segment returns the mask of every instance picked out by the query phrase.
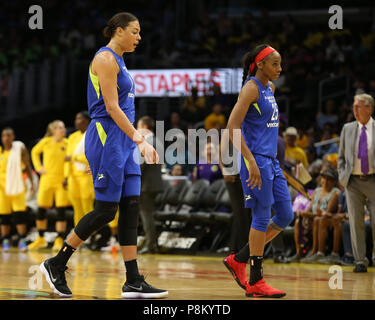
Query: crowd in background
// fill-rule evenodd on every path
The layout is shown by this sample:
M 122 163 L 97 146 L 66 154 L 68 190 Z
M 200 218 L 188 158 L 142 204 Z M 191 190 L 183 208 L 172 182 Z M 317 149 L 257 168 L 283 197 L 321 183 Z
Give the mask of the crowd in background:
M 217 10 L 203 1 L 194 3 L 194 15 L 189 14 L 189 8 L 179 8 L 176 1 L 162 1 L 154 0 L 131 2 L 126 3 L 126 10 L 135 14 L 140 19 L 142 40 L 136 54 L 127 56 L 127 65 L 128 69 L 177 68 L 201 68 L 239 67 L 242 55 L 260 43 L 269 43 L 281 53 L 283 72 L 275 84 L 278 89 L 278 95 L 286 95 L 293 107 L 299 109 L 316 108 L 318 84 L 320 80 L 340 75 L 348 76 L 354 90 L 362 90 L 375 92 L 375 82 L 373 75 L 375 70 L 374 39 L 375 23 L 368 12 L 368 18 L 357 21 L 345 20 L 345 28 L 341 30 L 330 30 L 325 22 L 313 24 L 289 15 L 271 16 L 269 10 L 262 8 L 256 16 L 250 8 L 232 16 Z M 97 3 L 83 0 L 77 1 L 49 1 L 43 4 L 43 30 L 33 31 L 24 26 L 29 16 L 25 7 L 11 1 L 0 3 L 0 22 L 3 27 L 0 31 L 0 70 L 9 72 L 15 68 L 27 69 L 29 65 L 66 54 L 71 58 L 82 60 L 90 60 L 97 49 L 106 43 L 101 32 L 107 20 L 114 12 L 124 10 L 112 1 Z M 6 88 L 6 77 L 2 75 L 0 87 Z M 345 108 L 342 101 L 338 101 L 336 109 Z

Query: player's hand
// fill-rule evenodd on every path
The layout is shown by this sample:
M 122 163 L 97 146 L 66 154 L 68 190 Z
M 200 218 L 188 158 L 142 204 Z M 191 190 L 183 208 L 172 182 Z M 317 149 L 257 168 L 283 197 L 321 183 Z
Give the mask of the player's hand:
M 86 172 L 88 175 L 92 175 L 91 169 L 90 166 L 87 166 Z
M 255 160 L 256 159 L 252 159 L 248 161 L 249 163 L 249 167 L 248 169 L 249 173 L 249 177 L 246 181 L 251 189 L 254 189 L 257 185 L 259 191 L 261 188 L 262 182 L 260 172 Z
M 138 144 L 139 149 L 141 153 L 145 158 L 146 163 L 149 164 L 155 164 L 159 162 L 159 157 L 154 147 L 145 141 L 141 142 L 143 143 Z
M 64 162 L 65 161 L 71 161 L 72 159 L 72 157 L 70 156 L 65 156 Z
M 152 131 L 148 130 L 150 129 L 143 128 L 139 128 L 141 129 L 137 129 L 138 133 L 142 135 L 144 137 L 148 136 L 148 135 L 152 134 Z

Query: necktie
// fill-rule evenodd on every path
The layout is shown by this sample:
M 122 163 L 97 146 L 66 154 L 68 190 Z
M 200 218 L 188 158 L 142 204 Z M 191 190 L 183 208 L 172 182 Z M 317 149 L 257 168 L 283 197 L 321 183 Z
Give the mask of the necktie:
M 361 159 L 361 170 L 365 176 L 369 172 L 368 153 L 367 142 L 366 127 L 362 125 L 362 129 L 359 141 L 358 152 L 358 159 Z

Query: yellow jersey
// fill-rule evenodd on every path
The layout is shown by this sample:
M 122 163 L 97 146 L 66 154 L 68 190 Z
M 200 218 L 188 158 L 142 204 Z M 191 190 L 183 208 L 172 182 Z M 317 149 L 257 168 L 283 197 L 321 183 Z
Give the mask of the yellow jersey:
M 7 165 L 8 157 L 9 159 L 10 150 L 2 150 L 1 146 L 0 148 L 0 188 L 5 189 L 6 179 Z
M 40 171 L 42 167 L 46 170 L 45 176 L 56 177 L 64 177 L 64 165 L 67 148 L 67 139 L 63 138 L 59 143 L 55 141 L 54 137 L 45 137 L 38 142 L 32 149 L 31 154 L 32 162 L 36 171 Z M 43 153 L 43 166 L 41 160 L 41 156 Z
M 65 162 L 64 172 L 64 176 L 67 177 L 70 175 L 76 176 L 80 176 L 83 175 L 87 176 L 87 173 L 84 171 L 77 170 L 76 165 L 75 167 L 74 162 L 77 162 L 82 163 L 88 166 L 89 165 L 87 160 L 84 154 L 82 155 L 73 155 L 78 144 L 81 140 L 84 134 L 79 130 L 78 130 L 68 136 L 67 145 L 67 151 L 66 155 L 71 157 L 71 161 L 69 161 Z
M 225 116 L 221 114 L 220 115 L 214 114 L 216 113 L 212 113 L 206 117 L 204 123 L 205 121 L 205 130 L 207 131 L 213 128 L 219 127 L 224 129 L 226 125 L 226 120 Z

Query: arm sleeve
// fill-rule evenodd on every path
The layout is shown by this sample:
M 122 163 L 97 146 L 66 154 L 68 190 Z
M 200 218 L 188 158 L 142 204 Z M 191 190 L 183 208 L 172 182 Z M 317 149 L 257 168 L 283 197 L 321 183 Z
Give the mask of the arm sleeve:
M 32 162 L 35 169 L 38 173 L 42 168 L 42 165 L 40 157 L 43 152 L 43 150 L 47 141 L 44 137 L 42 140 L 41 140 L 32 148 L 31 153 Z
M 67 140 L 66 156 L 72 156 L 73 152 L 71 149 L 72 149 L 72 135 L 70 135 Z M 64 178 L 66 178 L 69 176 L 71 168 L 71 165 L 72 161 L 65 161 L 64 164 Z

